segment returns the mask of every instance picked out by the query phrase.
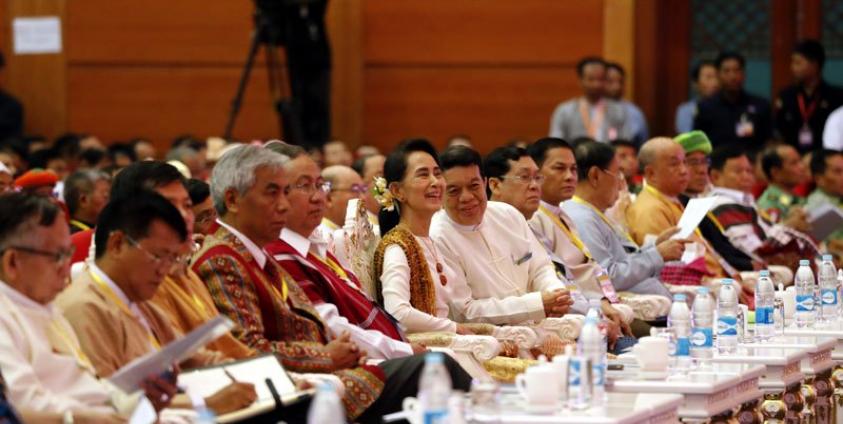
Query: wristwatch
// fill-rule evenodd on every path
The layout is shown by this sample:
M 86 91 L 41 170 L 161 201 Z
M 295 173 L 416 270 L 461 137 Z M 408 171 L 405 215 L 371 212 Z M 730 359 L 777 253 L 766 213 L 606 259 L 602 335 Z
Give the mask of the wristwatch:
M 74 423 L 74 419 L 73 412 L 68 410 L 63 414 L 62 423 L 63 424 L 72 424 Z

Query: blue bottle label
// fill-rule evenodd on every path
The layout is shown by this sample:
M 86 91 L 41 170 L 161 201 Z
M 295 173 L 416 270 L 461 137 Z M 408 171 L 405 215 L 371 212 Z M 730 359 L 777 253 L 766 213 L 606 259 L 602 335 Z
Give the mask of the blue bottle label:
M 425 411 L 423 414 L 423 424 L 444 424 L 448 422 L 448 411 L 437 410 L 435 411 Z
M 707 348 L 713 346 L 713 334 L 712 328 L 704 327 L 696 327 L 692 329 L 691 339 L 690 342 L 693 347 Z
M 756 314 L 755 318 L 756 324 L 767 324 L 771 325 L 774 324 L 774 316 L 773 311 L 774 311 L 773 307 L 756 307 Z
M 690 339 L 686 337 L 679 337 L 676 341 L 675 356 L 688 356 L 690 353 Z
M 605 365 L 592 365 L 592 372 L 594 373 L 593 380 L 595 386 L 601 386 L 605 385 Z
M 808 294 L 804 295 L 798 295 L 797 293 L 796 300 L 796 308 L 798 312 L 812 312 L 814 309 L 814 299 L 813 295 Z
M 827 289 L 822 289 L 821 293 L 822 305 L 830 305 L 832 306 L 837 304 L 837 290 L 832 288 Z
M 732 316 L 727 316 L 725 317 L 719 317 L 718 319 L 717 334 L 720 336 L 737 336 L 737 318 Z
M 572 386 L 580 386 L 581 366 L 581 361 L 577 360 L 576 358 L 572 358 L 569 363 L 569 384 Z

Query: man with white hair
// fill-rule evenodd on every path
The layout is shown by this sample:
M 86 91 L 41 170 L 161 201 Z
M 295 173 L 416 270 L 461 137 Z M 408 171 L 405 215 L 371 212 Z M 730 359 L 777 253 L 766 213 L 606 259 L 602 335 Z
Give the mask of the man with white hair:
M 287 370 L 297 372 L 330 373 L 342 382 L 341 398 L 348 418 L 361 422 L 376 422 L 383 415 L 401 409 L 402 398 L 416 393 L 418 377 L 422 366 L 421 356 L 388 360 L 375 366 L 366 364 L 366 354 L 351 338 L 349 333 L 333 334 L 303 290 L 263 248 L 276 241 L 287 223 L 287 215 L 290 205 L 287 196 L 292 189 L 316 189 L 315 183 L 304 185 L 289 182 L 284 168 L 289 159 L 266 148 L 255 146 L 240 146 L 226 153 L 215 166 L 211 178 L 211 189 L 220 227 L 215 233 L 207 236 L 202 248 L 194 257 L 193 268 L 206 283 L 220 311 L 238 324 L 233 333 L 249 346 L 259 351 L 274 353 Z M 461 369 L 446 358 L 455 386 L 464 390 L 468 388 L 469 380 Z

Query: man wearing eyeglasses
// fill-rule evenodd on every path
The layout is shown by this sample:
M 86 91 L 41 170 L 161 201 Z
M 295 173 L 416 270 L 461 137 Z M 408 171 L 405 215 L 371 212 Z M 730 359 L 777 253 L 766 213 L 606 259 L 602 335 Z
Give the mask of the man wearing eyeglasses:
M 353 168 L 342 165 L 333 165 L 322 170 L 321 175 L 325 182 L 331 187 L 326 193 L 326 208 L 319 229 L 327 241 L 329 250 L 336 252 L 335 240 L 342 246 L 343 233 L 342 228 L 345 223 L 348 204 L 350 200 L 355 199 L 363 200 L 368 190 L 368 186 L 364 184 L 360 175 Z M 339 255 L 339 259 L 346 268 L 350 267 L 344 262 L 345 255 Z
M 0 197 L 0 305 L 0 363 L 9 399 L 22 413 L 27 422 L 56 422 L 101 423 L 124 422 L 140 400 L 139 394 L 125 394 L 103 380 L 99 380 L 91 359 L 80 345 L 77 333 L 52 300 L 66 287 L 69 273 L 69 261 L 73 251 L 66 222 L 59 206 L 47 197 L 23 193 L 10 193 Z M 158 410 L 171 405 L 176 388 L 160 377 L 154 376 L 144 382 L 145 394 Z
M 159 308 L 148 302 L 153 296 L 164 278 L 180 259 L 180 247 L 185 241 L 188 234 L 184 220 L 178 210 L 160 194 L 146 191 L 130 197 L 117 197 L 108 204 L 100 215 L 95 236 L 96 258 L 55 301 L 76 334 L 81 353 L 99 376 L 108 377 L 135 359 L 160 349 L 164 345 L 183 335 L 172 326 L 170 318 Z M 204 400 L 216 414 L 228 413 L 249 406 L 257 398 L 252 384 L 234 382 Z M 224 356 L 202 349 L 184 362 L 184 366 L 193 367 L 222 363 L 226 360 Z M 166 393 L 155 399 L 149 399 L 156 405 L 165 405 L 171 402 L 173 407 L 188 408 L 193 404 L 184 395 L 173 398 L 172 393 Z

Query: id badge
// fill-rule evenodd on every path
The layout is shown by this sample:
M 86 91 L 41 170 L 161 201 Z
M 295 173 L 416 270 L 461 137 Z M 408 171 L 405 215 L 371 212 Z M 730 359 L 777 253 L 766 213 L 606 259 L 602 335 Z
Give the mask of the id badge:
M 754 127 L 752 122 L 748 120 L 740 120 L 736 125 L 736 135 L 739 137 L 749 137 L 753 135 L 754 131 Z
M 605 297 L 612 303 L 618 303 L 619 299 L 616 291 L 610 279 L 603 269 L 601 268 L 597 276 L 597 279 L 600 285 L 602 291 Z
M 805 147 L 809 147 L 813 145 L 813 137 L 812 133 L 810 129 L 807 125 L 803 125 L 798 134 L 799 145 Z

